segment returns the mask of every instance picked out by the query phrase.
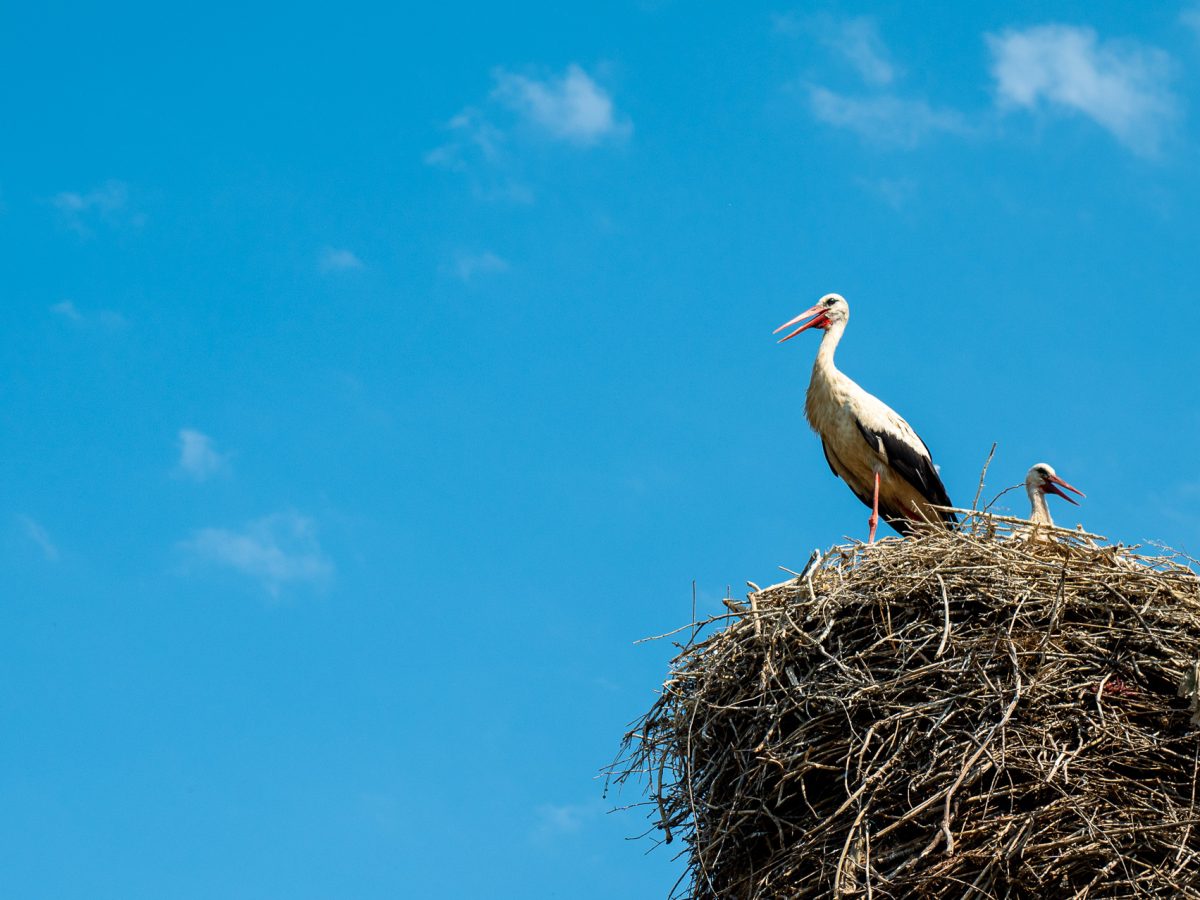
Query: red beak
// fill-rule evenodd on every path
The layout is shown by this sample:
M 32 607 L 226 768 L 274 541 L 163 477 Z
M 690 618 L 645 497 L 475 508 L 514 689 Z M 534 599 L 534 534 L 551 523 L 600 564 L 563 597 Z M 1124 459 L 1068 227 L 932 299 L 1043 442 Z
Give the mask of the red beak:
M 1062 490 L 1060 488 L 1064 488 L 1077 494 L 1082 497 L 1086 496 L 1083 492 L 1067 483 L 1062 479 L 1055 475 L 1048 475 L 1043 485 L 1043 491 L 1046 493 L 1052 493 L 1065 499 L 1075 505 L 1079 505 L 1076 501 Z
M 829 320 L 824 316 L 825 309 L 818 304 L 778 327 L 772 332 L 775 334 L 811 316 L 812 319 L 778 341 L 780 343 L 785 342 L 808 328 L 815 327 L 823 329 L 829 325 Z

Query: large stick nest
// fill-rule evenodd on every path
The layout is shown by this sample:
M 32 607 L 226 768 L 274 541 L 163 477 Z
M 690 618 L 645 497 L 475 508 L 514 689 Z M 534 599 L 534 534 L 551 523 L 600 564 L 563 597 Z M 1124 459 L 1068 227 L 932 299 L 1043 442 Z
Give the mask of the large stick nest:
M 1047 898 L 1200 897 L 1200 812 L 1197 808 L 1197 674 L 1200 663 L 1200 579 L 1176 557 L 1148 556 L 1055 528 L 1043 542 L 1012 536 L 996 519 L 976 515 L 962 532 L 934 529 L 909 539 L 834 548 L 810 574 L 754 593 L 715 621 L 728 623 L 706 639 L 698 625 L 674 662 L 660 698 L 629 734 L 613 772 L 618 781 L 642 778 L 651 819 L 666 841 L 683 838 L 688 869 L 674 893 L 697 898 L 914 897 Z

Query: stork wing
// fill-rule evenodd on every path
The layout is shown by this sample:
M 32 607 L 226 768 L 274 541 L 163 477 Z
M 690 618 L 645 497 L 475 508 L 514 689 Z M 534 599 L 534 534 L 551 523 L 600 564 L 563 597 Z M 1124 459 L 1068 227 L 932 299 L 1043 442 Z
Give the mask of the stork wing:
M 887 429 L 870 429 L 856 416 L 855 423 L 867 443 L 899 474 L 924 496 L 930 503 L 941 506 L 953 505 L 931 459 L 928 449 L 921 438 L 910 429 L 908 436 L 898 434 Z M 958 518 L 953 513 L 945 512 L 940 514 L 945 522 L 956 523 Z
M 832 473 L 837 477 L 841 477 L 839 472 L 834 463 L 834 459 L 825 438 L 821 436 L 822 449 L 828 465 Z
M 867 486 L 867 482 L 861 482 L 853 476 L 851 472 L 841 461 L 826 440 L 822 436 L 821 441 L 826 460 L 833 474 L 842 480 L 861 501 L 869 508 L 874 504 L 871 490 Z

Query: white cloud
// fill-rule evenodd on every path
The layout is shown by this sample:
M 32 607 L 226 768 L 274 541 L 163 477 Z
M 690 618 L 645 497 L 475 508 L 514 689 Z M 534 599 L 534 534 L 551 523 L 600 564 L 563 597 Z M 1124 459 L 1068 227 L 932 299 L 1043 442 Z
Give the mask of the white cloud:
M 78 214 L 94 211 L 101 213 L 112 213 L 124 208 L 128 198 L 128 188 L 124 183 L 112 180 L 86 193 L 64 191 L 56 195 L 52 201 L 56 208 L 66 214 Z
M 83 324 L 85 320 L 83 314 L 77 309 L 72 301 L 63 301 L 50 307 L 51 311 L 60 316 L 66 320 L 75 324 Z
M 178 468 L 180 472 L 197 481 L 203 481 L 220 471 L 226 466 L 228 458 L 215 450 L 211 437 L 197 430 L 185 428 L 178 431 L 180 453 Z
M 1169 87 L 1171 59 L 1164 51 L 1129 41 L 1100 41 L 1095 31 L 1087 27 L 1050 24 L 1020 30 L 1014 29 L 985 36 L 992 55 L 991 72 L 995 80 L 997 104 L 1003 109 L 1044 107 L 1057 111 L 1075 111 L 1092 119 L 1137 154 L 1155 156 L 1177 112 L 1177 102 Z
M 81 311 L 71 300 L 64 300 L 51 306 L 50 311 L 72 325 L 78 327 L 98 327 L 110 330 L 120 329 L 128 325 L 127 321 L 121 314 L 111 310 Z
M 351 251 L 347 249 L 340 249 L 326 246 L 322 249 L 319 256 L 318 265 L 321 272 L 347 271 L 361 269 L 365 266 L 360 259 Z
M 936 107 L 924 98 L 906 95 L 895 87 L 903 73 L 882 38 L 877 21 L 870 17 L 840 17 L 822 13 L 803 17 L 793 15 L 775 17 L 775 30 L 791 35 L 808 34 L 847 63 L 866 87 L 866 92 L 845 93 L 813 82 L 801 85 L 813 117 L 828 125 L 852 131 L 870 143 L 912 149 L 929 137 L 938 134 L 968 135 L 973 129 L 964 116 L 956 110 Z
M 826 14 L 818 14 L 803 21 L 792 16 L 776 17 L 776 30 L 789 34 L 795 34 L 805 31 L 812 33 L 821 44 L 845 60 L 866 84 L 879 87 L 888 85 L 895 81 L 899 72 L 882 37 L 876 19 L 866 16 L 841 18 Z
M 63 191 L 51 198 L 51 203 L 59 212 L 68 227 L 85 237 L 91 235 L 95 223 L 102 222 L 111 225 L 128 224 L 138 228 L 145 223 L 145 215 L 128 209 L 129 194 L 128 187 L 123 181 L 111 180 L 86 192 Z
M 489 121 L 481 110 L 474 107 L 467 107 L 451 119 L 446 126 L 453 136 L 451 141 L 428 152 L 424 159 L 427 164 L 456 171 L 464 171 L 468 166 L 466 158 L 472 150 L 486 162 L 496 162 L 500 159 L 502 147 L 506 140 L 504 133 Z
M 631 124 L 616 117 L 612 98 L 578 65 L 570 64 L 563 75 L 540 80 L 499 69 L 494 74 L 496 85 L 492 94 L 494 98 L 517 113 L 521 119 L 533 125 L 550 137 L 587 147 L 607 138 L 627 137 L 632 128 Z
M 843 20 L 833 27 L 826 38 L 827 43 L 845 57 L 868 85 L 889 85 L 896 78 L 896 70 L 889 58 L 889 53 L 878 31 L 878 27 L 874 20 L 864 17 Z
M 448 271 L 463 282 L 470 283 L 477 275 L 502 273 L 508 271 L 510 267 L 508 262 L 496 254 L 489 251 L 477 254 L 459 254 Z
M 967 134 L 971 130 L 963 116 L 955 110 L 934 108 L 922 99 L 901 97 L 890 94 L 855 96 L 841 95 L 822 86 L 809 86 L 810 107 L 814 116 L 825 123 L 853 131 L 872 142 L 910 148 L 914 147 L 927 136 L 938 133 Z
M 17 520 L 26 536 L 39 548 L 47 561 L 54 562 L 58 560 L 60 556 L 59 550 L 44 527 L 28 515 L 21 514 L 17 516 Z
M 580 150 L 625 139 L 632 131 L 631 121 L 617 112 L 611 95 L 578 64 L 570 64 L 562 74 L 538 78 L 501 69 L 492 71 L 494 84 L 485 102 L 465 108 L 447 122 L 448 141 L 424 154 L 424 163 L 468 176 L 478 198 L 531 204 L 534 192 L 522 175 L 522 150 L 532 142 L 560 144 Z
M 332 576 L 335 567 L 319 546 L 314 521 L 292 511 L 270 515 L 248 523 L 240 530 L 206 527 L 195 532 L 192 537 L 180 544 L 180 548 L 194 561 L 230 569 L 257 580 L 273 595 L 277 595 L 283 586 L 293 583 L 320 582 Z

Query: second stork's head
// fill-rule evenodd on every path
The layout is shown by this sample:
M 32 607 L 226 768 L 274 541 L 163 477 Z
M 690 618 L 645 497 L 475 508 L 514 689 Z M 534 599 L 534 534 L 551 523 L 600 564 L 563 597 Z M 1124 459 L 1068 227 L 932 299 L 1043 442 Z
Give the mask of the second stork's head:
M 1037 494 L 1044 495 L 1048 493 L 1062 497 L 1074 505 L 1078 505 L 1077 501 L 1064 492 L 1063 488 L 1081 496 L 1085 496 L 1083 492 L 1069 484 L 1059 477 L 1051 466 L 1045 463 L 1037 463 L 1029 469 L 1025 480 L 1026 489 L 1032 501 Z
M 822 297 L 817 304 L 777 328 L 773 333 L 777 333 L 803 320 L 809 320 L 779 340 L 780 343 L 788 340 L 806 329 L 815 328 L 826 330 L 834 326 L 845 324 L 849 318 L 849 305 L 840 294 L 830 293 Z

